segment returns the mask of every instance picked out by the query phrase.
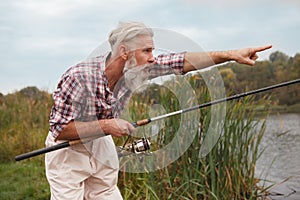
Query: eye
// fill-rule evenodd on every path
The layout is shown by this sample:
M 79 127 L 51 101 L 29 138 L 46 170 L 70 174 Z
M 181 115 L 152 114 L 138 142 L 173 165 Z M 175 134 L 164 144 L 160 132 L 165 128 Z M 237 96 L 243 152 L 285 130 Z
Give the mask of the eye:
M 154 48 L 145 48 L 147 49 L 143 49 L 143 51 L 148 53 L 152 53 L 153 49 Z

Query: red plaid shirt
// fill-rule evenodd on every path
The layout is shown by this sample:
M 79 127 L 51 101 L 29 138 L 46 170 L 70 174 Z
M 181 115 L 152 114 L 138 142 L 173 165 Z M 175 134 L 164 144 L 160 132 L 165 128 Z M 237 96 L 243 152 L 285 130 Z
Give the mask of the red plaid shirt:
M 111 92 L 108 86 L 108 81 L 105 72 L 105 63 L 108 53 L 105 55 L 96 57 L 78 64 L 72 67 L 65 72 L 60 80 L 56 89 L 53 94 L 54 104 L 51 111 L 49 123 L 50 123 L 50 130 L 52 133 L 54 138 L 56 138 L 66 125 L 72 120 L 83 121 L 91 121 L 108 118 L 118 117 L 120 110 L 126 101 L 126 98 L 131 91 L 123 84 L 117 91 Z M 155 60 L 155 65 L 149 69 L 149 73 L 152 78 L 159 76 L 170 74 L 183 74 L 184 53 L 171 54 L 158 56 Z

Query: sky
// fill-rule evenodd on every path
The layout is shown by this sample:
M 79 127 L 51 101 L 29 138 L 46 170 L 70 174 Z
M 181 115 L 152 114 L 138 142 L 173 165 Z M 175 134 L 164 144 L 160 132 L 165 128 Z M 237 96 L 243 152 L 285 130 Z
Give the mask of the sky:
M 180 34 L 190 39 L 198 45 L 200 51 L 226 50 L 239 48 L 272 44 L 274 48 L 260 54 L 260 60 L 266 60 L 272 52 L 280 51 L 290 56 L 300 53 L 300 0 L 253 0 L 249 1 L 235 0 L 155 0 L 149 1 L 139 0 L 21 0 L 0 0 L 0 93 L 5 94 L 14 92 L 28 86 L 34 86 L 52 93 L 62 74 L 71 66 L 85 59 L 98 47 L 107 41 L 108 33 L 116 27 L 119 21 L 140 21 L 153 28 L 169 30 Z M 182 51 L 196 50 L 184 46 Z

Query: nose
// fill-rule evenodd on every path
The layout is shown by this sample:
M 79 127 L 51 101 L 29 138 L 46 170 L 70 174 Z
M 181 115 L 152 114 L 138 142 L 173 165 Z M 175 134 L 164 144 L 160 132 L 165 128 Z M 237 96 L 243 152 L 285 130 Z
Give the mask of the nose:
M 148 59 L 149 64 L 150 63 L 152 63 L 156 60 L 155 59 L 153 55 L 153 53 L 151 53 Z

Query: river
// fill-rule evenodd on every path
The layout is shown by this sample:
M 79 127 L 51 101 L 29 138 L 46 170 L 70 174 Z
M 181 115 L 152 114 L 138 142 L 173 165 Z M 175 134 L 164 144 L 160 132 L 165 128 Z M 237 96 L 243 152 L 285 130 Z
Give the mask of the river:
M 275 199 L 300 200 L 300 114 L 279 114 L 277 115 L 272 115 L 267 118 L 266 131 L 263 137 L 260 147 L 265 149 L 261 157 L 257 162 L 256 171 L 256 176 L 273 182 L 265 182 L 266 186 L 272 183 L 277 183 L 271 190 L 272 194 L 270 196 L 271 199 Z

